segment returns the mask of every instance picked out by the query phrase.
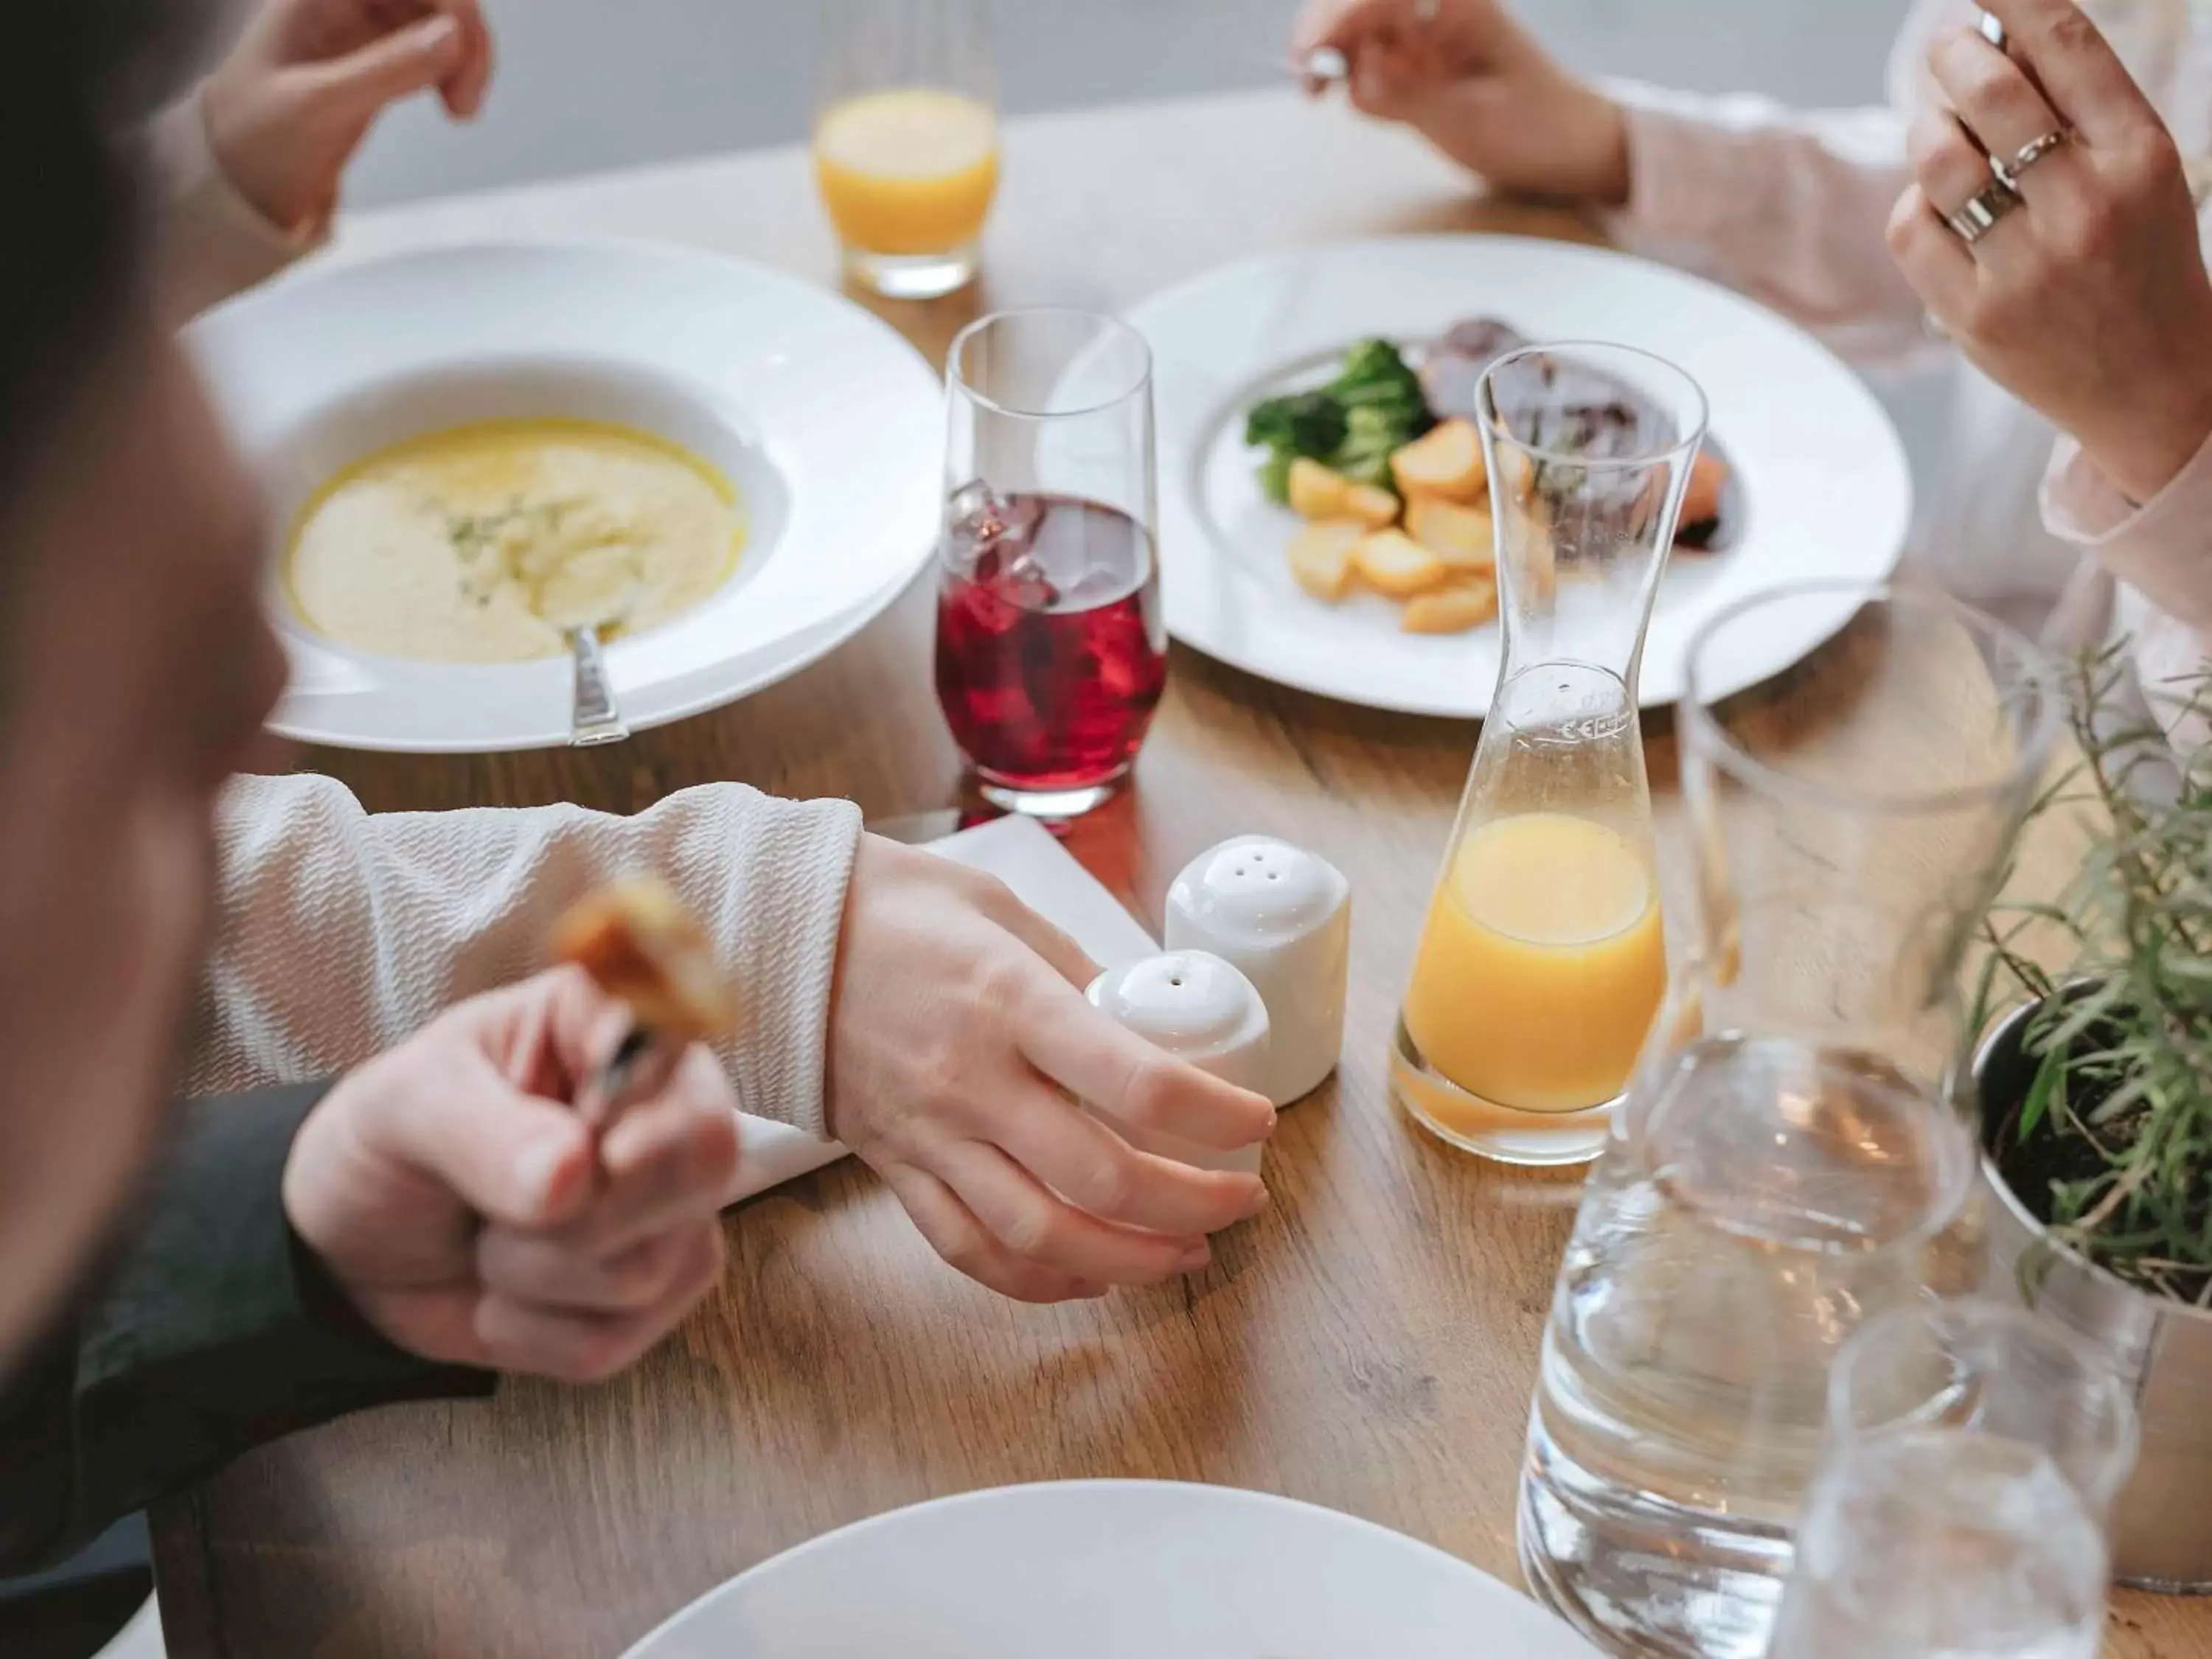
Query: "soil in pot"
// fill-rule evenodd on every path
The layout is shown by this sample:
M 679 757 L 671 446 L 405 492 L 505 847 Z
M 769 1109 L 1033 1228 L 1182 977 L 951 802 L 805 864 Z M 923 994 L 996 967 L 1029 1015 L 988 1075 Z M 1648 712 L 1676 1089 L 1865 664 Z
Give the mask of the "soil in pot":
M 1987 1137 L 1992 1161 L 2007 1187 L 2034 1218 L 2047 1227 L 2055 1224 L 2055 1185 L 2080 1182 L 2099 1176 L 2108 1167 L 2094 1148 L 2079 1136 L 2057 1134 L 2047 1115 L 2025 1142 L 2018 1134 L 2021 1115 L 2041 1062 L 2041 1055 L 2026 1053 L 2019 1043 L 2008 1043 L 2001 1054 L 1993 1055 L 1982 1079 L 1985 1104 L 2002 1112 Z M 2212 1285 L 2212 1271 L 2169 1273 L 2159 1285 L 2148 1284 L 2128 1274 L 2118 1275 L 2148 1292 L 2202 1306 Z M 2075 1115 L 2092 1114 L 2118 1085 L 2115 1079 L 2075 1076 L 2068 1079 L 2069 1104 Z

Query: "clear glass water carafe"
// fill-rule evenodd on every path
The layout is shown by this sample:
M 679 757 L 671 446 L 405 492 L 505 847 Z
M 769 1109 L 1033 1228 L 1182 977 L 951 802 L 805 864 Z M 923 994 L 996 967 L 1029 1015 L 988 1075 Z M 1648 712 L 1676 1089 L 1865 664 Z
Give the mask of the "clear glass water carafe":
M 1665 951 L 1637 690 L 1644 635 L 1705 421 L 1704 395 L 1683 372 L 1644 352 L 1602 344 L 1533 347 L 1501 356 L 1481 378 L 1476 398 L 1494 520 L 1502 636 L 1498 678 L 1405 996 L 1391 1059 L 1394 1093 L 1413 1118 L 1450 1143 L 1507 1163 L 1554 1165 L 1589 1160 L 1603 1143 L 1605 1123 L 1640 1051 L 1665 987 Z
M 1676 714 L 1684 797 L 1698 876 L 1695 902 L 1678 917 L 1677 963 L 1652 1042 L 1589 1182 L 1554 1293 L 1524 1465 L 1519 1527 L 1523 1565 L 1539 1595 L 1614 1652 L 1740 1659 L 1765 1654 L 1804 1494 L 1819 1457 L 1829 1373 L 1841 1345 L 1872 1315 L 1978 1283 L 1980 1252 L 1968 1209 L 1977 1159 L 1966 1103 L 1958 965 L 2049 761 L 2061 707 L 2052 665 L 2009 629 L 1933 593 L 1815 586 L 1753 596 L 1710 621 L 1691 646 L 1688 695 Z M 1786 703 L 1755 692 L 1721 707 L 1715 690 L 1778 641 L 1817 641 L 1856 610 L 1856 620 L 1803 667 Z

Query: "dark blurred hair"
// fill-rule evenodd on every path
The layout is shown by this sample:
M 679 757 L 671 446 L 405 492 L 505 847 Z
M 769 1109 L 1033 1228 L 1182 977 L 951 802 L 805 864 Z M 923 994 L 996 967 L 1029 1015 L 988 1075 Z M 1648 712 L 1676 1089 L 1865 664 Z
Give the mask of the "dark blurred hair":
M 142 298 L 147 279 L 147 218 L 133 162 L 136 111 L 144 92 L 198 38 L 198 0 L 0 0 L 0 225 L 6 228 L 0 250 L 0 502 L 12 495 L 41 449 L 40 436 L 76 399 Z

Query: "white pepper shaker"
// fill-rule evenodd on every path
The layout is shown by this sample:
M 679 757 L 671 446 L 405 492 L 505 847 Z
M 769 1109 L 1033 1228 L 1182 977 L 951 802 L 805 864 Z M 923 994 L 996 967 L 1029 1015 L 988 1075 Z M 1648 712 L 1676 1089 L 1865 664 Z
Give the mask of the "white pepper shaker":
M 1088 988 L 1089 1000 L 1122 1024 L 1181 1060 L 1239 1087 L 1262 1093 L 1270 1037 L 1269 1012 L 1256 990 L 1237 969 L 1212 953 L 1189 951 L 1168 952 L 1103 974 Z M 1257 1174 L 1261 1162 L 1260 1144 L 1230 1152 L 1158 1131 L 1139 1131 L 1115 1119 L 1114 1127 L 1139 1149 L 1199 1168 Z
M 1342 1047 L 1348 975 L 1351 909 L 1349 882 L 1335 866 L 1316 854 L 1270 836 L 1244 836 L 1220 843 L 1188 864 L 1170 889 L 1165 915 L 1168 948 L 1211 951 L 1239 969 L 1258 990 L 1267 1006 L 1274 1035 L 1261 1091 L 1279 1109 L 1315 1091 L 1337 1066 Z

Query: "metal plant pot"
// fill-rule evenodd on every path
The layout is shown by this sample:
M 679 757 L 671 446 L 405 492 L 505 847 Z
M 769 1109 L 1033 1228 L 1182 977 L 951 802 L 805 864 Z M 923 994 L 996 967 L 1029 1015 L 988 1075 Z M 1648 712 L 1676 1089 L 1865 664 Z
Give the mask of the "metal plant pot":
M 1974 1061 L 1981 1104 L 1990 1294 L 2013 1296 L 2103 1346 L 2133 1386 L 2142 1431 L 2140 1460 L 2116 1507 L 2113 1523 L 2114 1573 L 2124 1583 L 2166 1593 L 2212 1594 L 2212 1313 L 2137 1289 L 2049 1241 L 2044 1226 L 2005 1185 L 1988 1152 L 1996 1133 L 2025 1094 L 2037 1066 L 2021 1048 L 2035 1009 L 2033 1004 L 2015 1011 L 1986 1038 Z

